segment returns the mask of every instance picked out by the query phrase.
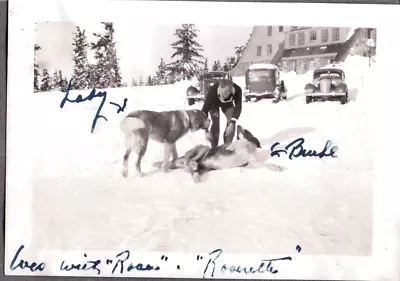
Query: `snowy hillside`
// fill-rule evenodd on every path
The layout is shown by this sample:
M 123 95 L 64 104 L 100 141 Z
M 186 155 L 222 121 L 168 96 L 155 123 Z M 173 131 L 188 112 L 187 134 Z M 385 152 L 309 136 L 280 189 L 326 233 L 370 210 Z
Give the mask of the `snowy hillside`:
M 128 247 L 138 251 L 203 251 L 207 249 L 222 248 L 230 252 L 295 253 L 295 245 L 300 244 L 306 253 L 317 254 L 366 255 L 371 253 L 372 229 L 373 134 L 368 115 L 368 104 L 373 102 L 372 87 L 367 83 L 374 67 L 369 68 L 365 58 L 350 57 L 346 62 L 348 69 L 349 103 L 341 106 L 339 102 L 319 102 L 305 104 L 302 91 L 311 76 L 290 73 L 283 75 L 288 89 L 288 101 L 272 104 L 270 100 L 244 104 L 239 123 L 260 139 L 263 148 L 258 157 L 263 166 L 256 169 L 240 168 L 209 173 L 202 183 L 196 184 L 182 171 L 173 171 L 167 174 L 153 171 L 151 164 L 162 158 L 162 145 L 151 141 L 141 166 L 143 171 L 151 174 L 138 179 L 132 175 L 122 179 L 123 136 L 119 131 L 119 121 L 129 112 L 136 109 L 165 110 L 189 108 L 185 99 L 187 83 L 163 86 L 109 89 L 107 100 L 101 112 L 109 121 L 99 120 L 94 133 L 90 133 L 91 124 L 100 103 L 100 98 L 78 104 L 67 103 L 62 110 L 59 106 L 64 94 L 59 92 L 37 93 L 34 99 L 36 133 L 30 141 L 34 150 L 34 202 L 35 206 L 33 247 L 42 249 L 59 248 L 95 250 Z M 322 150 L 328 139 L 339 147 L 337 159 L 299 158 L 290 161 L 286 156 L 269 158 L 269 149 L 274 142 L 286 144 L 299 137 L 305 137 L 305 148 Z M 203 133 L 186 135 L 177 145 L 179 155 L 199 143 L 206 143 Z M 122 103 L 124 98 L 129 98 L 125 112 L 117 114 L 117 108 L 108 102 Z M 236 82 L 243 86 L 243 77 L 234 77 Z M 91 91 L 81 91 L 82 96 L 87 96 Z M 226 119 L 221 114 L 221 129 Z M 76 97 L 77 92 L 71 91 L 71 98 Z M 202 104 L 195 104 L 194 108 L 200 108 Z M 39 231 L 47 231 L 45 236 Z M 105 236 L 104 232 L 114 234 Z

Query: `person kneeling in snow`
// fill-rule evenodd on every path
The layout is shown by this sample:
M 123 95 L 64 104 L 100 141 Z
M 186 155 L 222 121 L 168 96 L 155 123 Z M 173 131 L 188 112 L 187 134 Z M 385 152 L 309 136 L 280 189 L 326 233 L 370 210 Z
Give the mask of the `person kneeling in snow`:
M 242 90 L 238 85 L 227 79 L 224 79 L 209 88 L 202 110 L 206 114 L 210 113 L 211 117 L 212 123 L 208 137 L 211 143 L 211 147 L 216 147 L 218 146 L 220 131 L 220 116 L 219 111 L 220 107 L 226 117 L 227 121 L 223 139 L 225 145 L 232 142 L 235 135 L 237 121 L 240 116 L 242 109 Z

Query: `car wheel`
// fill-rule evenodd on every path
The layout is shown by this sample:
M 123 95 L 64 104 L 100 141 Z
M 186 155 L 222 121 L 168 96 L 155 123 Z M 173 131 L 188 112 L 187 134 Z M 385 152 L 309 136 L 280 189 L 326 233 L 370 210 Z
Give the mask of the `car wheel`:
M 189 101 L 188 102 L 189 106 L 193 105 L 195 102 L 195 100 L 191 98 L 187 100 Z
M 308 104 L 312 102 L 312 97 L 310 96 L 306 96 L 306 104 Z
M 341 96 L 340 101 L 342 105 L 347 103 L 348 99 L 348 95 L 347 92 L 345 96 Z

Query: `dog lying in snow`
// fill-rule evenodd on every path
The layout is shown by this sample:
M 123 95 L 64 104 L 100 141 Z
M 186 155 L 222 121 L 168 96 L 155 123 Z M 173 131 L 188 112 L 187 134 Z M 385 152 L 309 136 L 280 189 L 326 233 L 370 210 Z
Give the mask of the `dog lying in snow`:
M 255 155 L 256 157 L 257 148 L 261 148 L 260 141 L 249 131 L 238 125 L 237 128 L 237 139 L 230 144 L 224 144 L 215 148 L 203 145 L 198 145 L 186 152 L 184 156 L 178 158 L 171 161 L 169 165 L 170 169 L 182 169 L 191 174 L 194 181 L 199 182 L 202 175 L 207 172 L 213 170 L 219 170 L 237 167 L 244 167 L 256 160 Z M 154 166 L 160 167 L 162 163 L 157 161 Z

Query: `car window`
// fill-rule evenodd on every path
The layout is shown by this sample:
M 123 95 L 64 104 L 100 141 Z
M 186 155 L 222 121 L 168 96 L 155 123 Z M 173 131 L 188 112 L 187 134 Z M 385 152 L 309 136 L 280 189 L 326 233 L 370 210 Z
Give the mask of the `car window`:
M 269 77 L 273 75 L 274 74 L 273 71 L 269 70 L 254 70 L 249 72 L 249 76 L 250 78 L 263 77 Z

